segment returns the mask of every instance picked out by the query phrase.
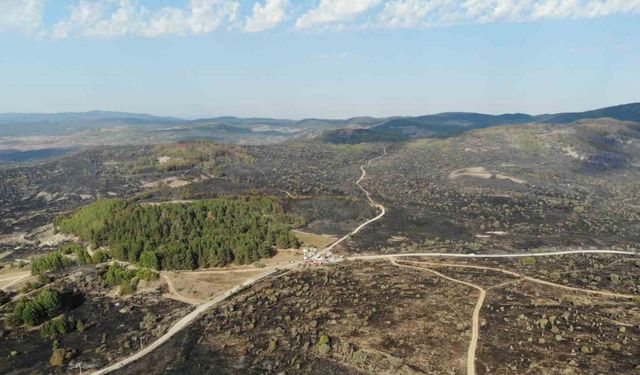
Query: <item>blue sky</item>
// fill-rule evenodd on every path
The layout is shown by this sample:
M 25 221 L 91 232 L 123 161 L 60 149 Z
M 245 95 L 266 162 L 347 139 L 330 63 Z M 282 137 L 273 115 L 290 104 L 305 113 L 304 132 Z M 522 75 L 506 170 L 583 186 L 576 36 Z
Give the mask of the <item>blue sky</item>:
M 640 101 L 640 0 L 271 0 L 247 1 L 225 0 L 139 1 L 131 0 L 0 0 L 0 112 L 50 112 L 100 109 L 140 112 L 193 118 L 224 115 L 278 117 L 283 118 L 412 115 L 459 110 L 493 113 L 518 112 L 535 113 L 584 110 L 598 107 Z

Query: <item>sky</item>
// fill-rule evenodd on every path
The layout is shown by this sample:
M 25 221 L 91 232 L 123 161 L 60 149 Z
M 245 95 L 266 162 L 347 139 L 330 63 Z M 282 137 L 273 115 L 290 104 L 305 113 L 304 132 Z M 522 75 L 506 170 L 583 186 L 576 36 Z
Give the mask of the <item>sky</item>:
M 291 118 L 346 118 L 356 116 L 421 115 L 449 111 L 470 111 L 496 114 L 522 112 L 534 114 L 583 110 L 640 101 L 640 0 L 175 0 L 0 0 L 0 112 L 49 112 L 113 110 L 193 118 L 224 116 Z

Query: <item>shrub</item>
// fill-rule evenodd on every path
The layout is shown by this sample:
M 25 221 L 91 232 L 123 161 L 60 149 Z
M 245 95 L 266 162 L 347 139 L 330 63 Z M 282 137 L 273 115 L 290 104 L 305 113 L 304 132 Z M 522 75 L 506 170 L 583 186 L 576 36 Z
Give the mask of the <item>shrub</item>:
M 86 249 L 81 246 L 77 245 L 74 248 L 74 252 L 76 255 L 78 264 L 82 265 L 86 264 L 90 264 L 92 263 L 92 259 Z
M 156 325 L 157 319 L 157 317 L 151 313 L 147 312 L 143 318 L 143 320 L 140 324 L 140 328 L 144 329 L 145 330 L 149 330 L 153 329 Z
M 63 317 L 56 318 L 46 322 L 43 324 L 40 330 L 42 336 L 46 338 L 52 338 L 63 335 L 70 331 L 73 327 L 72 322 L 68 320 L 63 316 Z
M 157 256 L 155 252 L 151 251 L 143 251 L 140 256 L 140 260 L 139 261 L 141 266 L 157 270 L 159 269 L 159 264 Z
M 147 268 L 139 268 L 136 274 L 136 275 L 140 280 L 153 281 L 157 280 L 159 277 L 158 273 L 154 271 Z
M 66 350 L 59 348 L 58 349 L 54 349 L 51 357 L 49 362 L 51 366 L 55 366 L 60 367 L 64 365 L 65 358 L 66 354 Z
M 84 332 L 86 328 L 86 327 L 85 323 L 81 320 L 77 320 L 76 323 L 75 329 L 79 332 Z
M 39 275 L 37 280 L 28 282 L 22 287 L 20 289 L 20 293 L 25 294 L 34 290 L 42 287 L 48 284 L 53 281 L 53 278 L 45 275 Z
M 132 279 L 135 275 L 135 271 L 129 270 L 126 269 L 116 262 L 113 262 L 108 269 L 104 278 L 105 283 L 109 286 L 119 286 L 128 281 Z
M 317 344 L 316 343 L 316 348 L 319 354 L 324 355 L 328 354 L 331 350 L 330 336 L 324 334 L 322 335 L 321 335 Z
M 609 279 L 613 284 L 617 284 L 620 283 L 621 278 L 619 277 L 621 276 L 615 273 L 610 273 L 609 275 Z
M 122 295 L 135 293 L 139 279 L 137 276 L 138 272 L 124 268 L 121 265 L 114 261 L 110 266 L 103 277 L 104 284 L 108 286 L 120 286 L 120 294 Z M 145 273 L 144 277 L 153 277 Z
M 70 246 L 65 246 L 60 249 L 60 250 L 64 255 L 68 255 L 72 253 L 73 253 L 73 248 Z
M 105 251 L 101 250 L 95 250 L 92 259 L 92 263 L 96 264 L 105 262 L 109 259 L 108 255 Z
M 124 295 L 133 294 L 136 290 L 137 288 L 138 278 L 136 277 L 133 278 L 129 280 L 126 280 L 121 284 L 119 293 L 120 295 Z
M 52 271 L 58 271 L 67 268 L 72 264 L 71 260 L 63 255 L 62 251 L 54 251 L 49 254 L 37 257 L 32 260 L 31 267 L 31 271 L 32 275 L 39 275 L 45 272 Z
M 33 326 L 39 323 L 43 318 L 44 313 L 40 307 L 32 301 L 26 300 L 19 300 L 14 309 L 14 315 L 17 321 L 28 325 Z
M 49 362 L 51 366 L 55 366 L 59 367 L 64 365 L 65 361 L 72 359 L 77 353 L 75 350 L 61 348 L 58 343 L 54 342 L 53 352 Z
M 525 257 L 520 259 L 520 263 L 525 266 L 534 265 L 536 264 L 536 259 L 533 257 Z

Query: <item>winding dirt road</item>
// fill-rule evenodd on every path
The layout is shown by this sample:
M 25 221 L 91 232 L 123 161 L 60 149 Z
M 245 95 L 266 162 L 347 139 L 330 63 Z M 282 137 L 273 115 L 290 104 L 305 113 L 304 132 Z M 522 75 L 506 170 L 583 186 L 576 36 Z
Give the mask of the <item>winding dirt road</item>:
M 366 175 L 366 171 L 365 166 L 369 166 L 373 161 L 381 158 L 387 155 L 386 146 L 383 149 L 383 154 L 377 157 L 368 160 L 366 164 L 360 166 L 362 173 L 359 179 L 355 183 L 364 193 L 370 205 L 381 211 L 378 215 L 355 228 L 354 230 L 332 243 L 320 251 L 319 254 L 322 255 L 331 250 L 338 245 L 352 236 L 356 234 L 365 227 L 372 223 L 381 219 L 386 213 L 385 207 L 372 199 L 370 192 L 365 189 L 360 183 L 365 179 Z

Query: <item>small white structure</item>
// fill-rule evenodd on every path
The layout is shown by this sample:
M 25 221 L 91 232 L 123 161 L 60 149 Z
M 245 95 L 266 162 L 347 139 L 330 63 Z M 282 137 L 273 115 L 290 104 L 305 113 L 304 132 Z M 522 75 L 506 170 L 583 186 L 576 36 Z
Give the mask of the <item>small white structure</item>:
M 313 257 L 317 255 L 317 248 L 313 247 L 304 247 L 303 250 L 303 256 L 304 260 L 308 260 L 313 258 Z
M 336 263 L 341 261 L 342 257 L 335 255 L 329 250 L 320 255 L 315 247 L 310 248 L 303 248 L 304 259 L 307 264 L 316 265 L 321 265 L 329 263 Z

